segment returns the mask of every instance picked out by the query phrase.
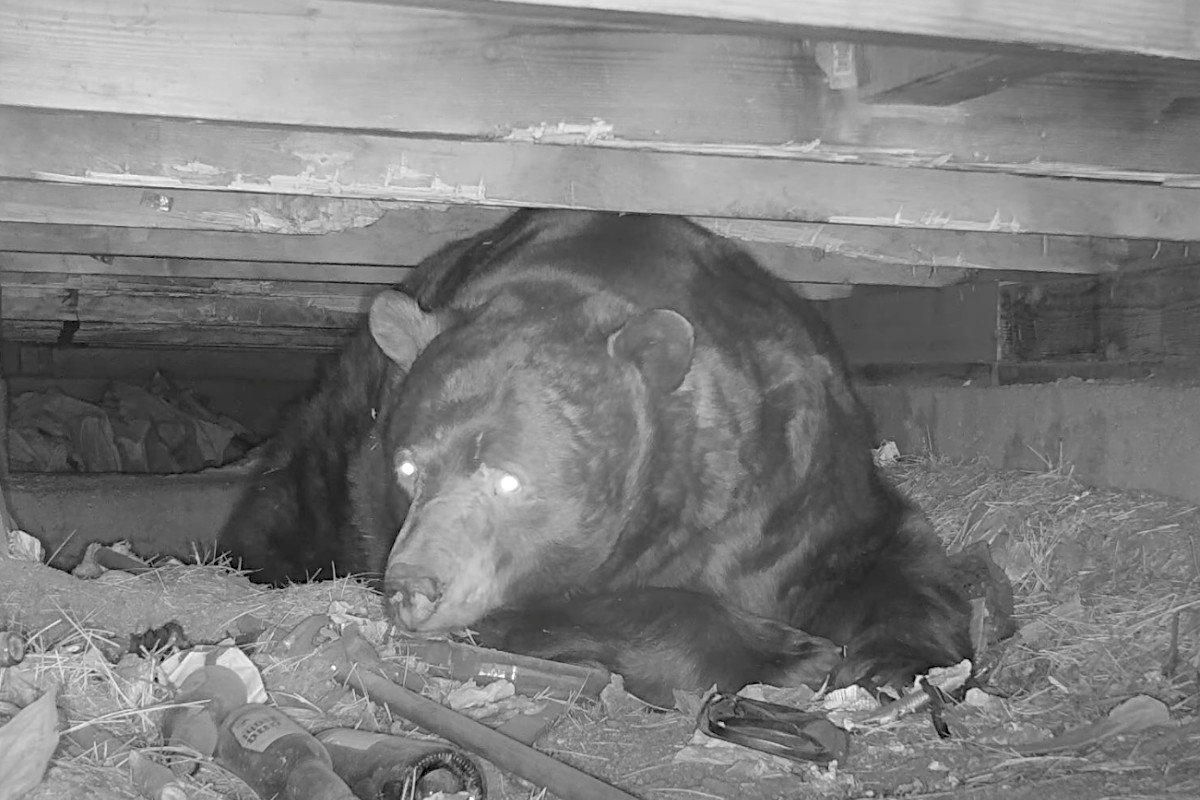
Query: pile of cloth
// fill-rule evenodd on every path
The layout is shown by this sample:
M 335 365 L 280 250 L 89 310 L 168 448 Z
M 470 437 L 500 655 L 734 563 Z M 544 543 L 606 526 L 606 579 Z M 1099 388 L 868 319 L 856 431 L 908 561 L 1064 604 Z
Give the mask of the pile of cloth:
M 237 421 L 209 410 L 190 390 L 178 386 L 161 372 L 157 372 L 145 387 L 117 381 L 108 384 L 100 401 L 92 404 L 55 390 L 23 393 L 14 398 L 9 419 L 10 468 L 14 471 L 51 472 L 111 472 L 167 474 L 192 472 L 241 460 L 256 443 L 253 434 Z

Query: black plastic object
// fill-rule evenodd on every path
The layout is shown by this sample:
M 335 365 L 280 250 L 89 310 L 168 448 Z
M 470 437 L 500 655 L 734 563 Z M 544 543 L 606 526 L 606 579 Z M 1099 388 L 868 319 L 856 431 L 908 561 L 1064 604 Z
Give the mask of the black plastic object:
M 849 749 L 849 733 L 829 721 L 823 714 L 803 711 L 787 706 L 750 699 L 728 693 L 713 693 L 699 712 L 698 727 L 705 734 L 759 751 L 799 762 L 827 763 L 834 760 L 844 763 Z

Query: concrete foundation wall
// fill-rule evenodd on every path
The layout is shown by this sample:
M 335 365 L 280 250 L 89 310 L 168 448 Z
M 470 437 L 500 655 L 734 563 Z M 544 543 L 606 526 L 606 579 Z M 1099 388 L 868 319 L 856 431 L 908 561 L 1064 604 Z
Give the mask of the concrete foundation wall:
M 896 441 L 902 453 L 927 453 L 954 458 L 986 457 L 996 467 L 1037 470 L 1065 465 L 1085 484 L 1129 490 L 1148 490 L 1200 503 L 1200 386 L 1160 386 L 1140 383 L 1110 384 L 1065 381 L 1060 383 L 998 387 L 863 387 L 862 396 L 875 414 L 881 436 Z
M 102 474 L 13 474 L 7 483 L 10 509 L 19 526 L 41 540 L 54 566 L 69 569 L 79 562 L 88 543 L 127 541 L 142 555 L 170 555 L 186 559 L 192 556 L 194 543 L 202 551 L 214 543 L 239 494 L 247 473 L 243 470 L 225 469 L 190 475 L 166 476 Z

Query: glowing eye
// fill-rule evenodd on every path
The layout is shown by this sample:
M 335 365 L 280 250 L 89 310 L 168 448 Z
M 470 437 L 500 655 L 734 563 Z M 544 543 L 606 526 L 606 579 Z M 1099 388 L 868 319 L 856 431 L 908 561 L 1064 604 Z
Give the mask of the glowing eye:
M 417 472 L 417 467 L 410 459 L 403 459 L 398 462 L 396 469 L 398 475 L 402 477 L 409 478 L 413 477 Z
M 497 482 L 497 488 L 501 493 L 510 494 L 518 491 L 521 487 L 521 481 L 515 476 L 511 474 L 503 474 Z

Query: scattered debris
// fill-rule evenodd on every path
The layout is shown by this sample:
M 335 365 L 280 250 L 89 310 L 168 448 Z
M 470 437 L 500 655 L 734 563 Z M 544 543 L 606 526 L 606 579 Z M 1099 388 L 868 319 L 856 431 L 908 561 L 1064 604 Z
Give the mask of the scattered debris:
M 59 743 L 58 716 L 55 702 L 58 688 L 51 684 L 40 697 L 27 705 L 0 728 L 0 800 L 15 800 L 40 784 L 52 756 Z
M 609 684 L 604 687 L 600 694 L 600 702 L 606 713 L 610 716 L 617 716 L 644 708 L 645 704 L 625 690 L 622 676 L 615 674 L 611 676 Z
M 824 714 L 717 692 L 709 697 L 701 711 L 698 723 L 699 731 L 709 736 L 794 761 L 825 764 L 835 760 L 844 765 L 851 741 L 846 731 L 833 724 Z
M 0 629 L 0 668 L 15 666 L 23 660 L 26 650 L 24 637 L 17 631 Z
M 139 752 L 131 752 L 128 758 L 132 782 L 140 795 L 148 800 L 187 800 L 188 794 L 183 784 L 172 771 Z
M 898 447 L 894 441 L 886 440 L 877 448 L 872 449 L 872 453 L 875 464 L 882 467 L 890 465 L 900 458 L 900 453 Z
M 190 389 L 182 388 L 158 371 L 145 388 L 118 381 L 109 383 L 99 403 L 91 403 L 67 395 L 58 390 L 22 393 L 13 399 L 9 420 L 9 455 L 13 471 L 66 472 L 182 473 L 223 465 L 243 458 L 257 440 L 245 427 L 229 417 L 213 413 L 198 400 Z
M 95 542 L 88 544 L 80 563 L 72 571 L 72 575 L 78 578 L 87 580 L 96 579 L 109 570 L 121 570 L 135 575 L 151 570 L 151 566 L 133 554 L 132 550 L 126 542 L 110 546 Z
M 1091 724 L 1070 730 L 1050 740 L 1017 745 L 1012 748 L 1020 754 L 1029 756 L 1082 751 L 1108 738 L 1119 734 L 1140 732 L 1151 728 L 1170 725 L 1172 721 L 1166 705 L 1159 700 L 1140 694 L 1122 703 L 1112 710 L 1106 718 Z
M 6 554 L 8 558 L 28 562 L 43 563 L 45 556 L 45 550 L 40 540 L 22 530 L 10 530 L 6 536 Z
M 887 469 L 923 507 L 952 550 L 988 556 L 973 573 L 984 607 L 975 634 L 990 643 L 1003 616 L 1003 597 L 987 597 L 998 569 L 1014 582 L 1011 620 L 1023 626 L 1017 636 L 987 647 L 989 669 L 978 684 L 949 693 L 939 712 L 950 739 L 938 738 L 927 712 L 895 717 L 868 692 L 828 692 L 765 686 L 745 687 L 741 698 L 836 717 L 822 705 L 864 701 L 869 707 L 848 716 L 876 719 L 850 734 L 850 762 L 804 763 L 712 738 L 696 729 L 707 694 L 677 692 L 674 711 L 654 711 L 626 695 L 618 677 L 586 668 L 541 663 L 452 641 L 397 639 L 385 621 L 376 595 L 350 579 L 269 591 L 220 566 L 145 565 L 144 572 L 110 571 L 98 580 L 80 581 L 36 563 L 0 559 L 0 623 L 28 642 L 23 661 L 0 671 L 0 723 L 10 721 L 54 684 L 62 712 L 62 745 L 32 800 L 62 797 L 129 798 L 135 790 L 153 799 L 154 781 L 134 785 L 135 764 L 165 778 L 161 728 L 188 657 L 208 666 L 237 655 L 259 676 L 266 700 L 307 731 L 353 729 L 439 744 L 427 720 L 388 699 L 349 689 L 332 674 L 347 659 L 365 666 L 387 686 L 404 686 L 460 723 L 481 726 L 511 745 L 536 743 L 541 755 L 645 798 L 685 795 L 767 800 L 778 797 L 944 795 L 968 789 L 1006 793 L 1000 786 L 1054 780 L 1064 796 L 1088 796 L 1099 773 L 1110 796 L 1190 796 L 1200 793 L 1200 679 L 1200 576 L 1192 545 L 1200 528 L 1200 509 L 1154 496 L 1085 489 L 1063 474 L 999 473 L 982 465 L 900 459 Z M 173 778 L 193 800 L 253 800 L 247 789 L 207 760 L 194 757 L 195 774 Z M 497 800 L 536 799 L 545 778 L 521 777 L 483 757 L 490 796 Z M 205 643 L 173 657 L 168 651 L 182 640 Z M 465 709 L 474 720 L 443 705 L 451 695 Z M 910 702 L 934 702 L 922 688 Z

